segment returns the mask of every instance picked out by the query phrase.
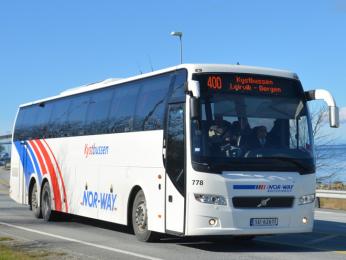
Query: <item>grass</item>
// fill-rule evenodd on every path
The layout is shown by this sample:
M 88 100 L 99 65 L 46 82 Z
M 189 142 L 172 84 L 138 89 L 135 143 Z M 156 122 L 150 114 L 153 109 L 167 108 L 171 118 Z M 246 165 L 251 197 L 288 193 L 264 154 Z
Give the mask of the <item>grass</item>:
M 46 250 L 28 250 L 24 248 L 19 244 L 17 243 L 12 243 L 14 242 L 12 238 L 6 237 L 0 237 L 0 260 L 23 260 L 42 259 L 46 259 L 55 256 L 57 259 L 65 255 L 64 253 L 52 252 L 50 252 Z
M 8 246 L 4 245 L 0 245 L 0 260 L 20 260 L 35 259 L 35 256 L 31 256 L 28 254 L 24 252 L 21 252 Z
M 13 239 L 9 237 L 0 237 L 0 242 L 7 241 L 12 241 Z

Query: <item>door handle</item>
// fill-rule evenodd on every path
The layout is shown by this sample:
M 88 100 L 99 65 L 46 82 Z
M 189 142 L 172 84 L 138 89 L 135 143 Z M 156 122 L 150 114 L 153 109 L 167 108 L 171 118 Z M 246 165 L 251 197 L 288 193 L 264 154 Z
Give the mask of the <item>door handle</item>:
M 171 195 L 168 196 L 168 201 L 171 202 L 173 201 L 173 196 Z

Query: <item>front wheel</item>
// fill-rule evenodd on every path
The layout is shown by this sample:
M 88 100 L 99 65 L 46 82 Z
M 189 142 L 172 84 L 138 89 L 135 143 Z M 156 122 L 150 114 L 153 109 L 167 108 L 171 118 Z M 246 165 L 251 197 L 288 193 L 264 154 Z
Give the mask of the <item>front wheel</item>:
M 52 220 L 53 214 L 52 215 L 51 202 L 51 196 L 50 187 L 48 182 L 46 182 L 43 187 L 42 189 L 41 196 L 41 204 L 42 216 L 45 221 L 49 221 Z
M 148 230 L 148 224 L 147 226 L 148 220 L 147 209 L 146 200 L 144 194 L 142 190 L 140 190 L 136 195 L 135 199 L 134 200 L 132 211 L 132 224 L 134 232 L 136 236 L 139 241 L 147 242 L 155 240 L 156 236 L 156 234 L 152 231 Z

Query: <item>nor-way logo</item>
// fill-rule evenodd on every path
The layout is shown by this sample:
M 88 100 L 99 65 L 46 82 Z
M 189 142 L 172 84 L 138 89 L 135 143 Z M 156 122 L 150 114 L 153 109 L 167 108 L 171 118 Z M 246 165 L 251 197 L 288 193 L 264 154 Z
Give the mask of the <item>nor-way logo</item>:
M 116 210 L 116 203 L 117 195 L 112 193 L 101 193 L 85 190 L 83 195 L 83 199 L 81 203 L 82 206 L 85 206 L 93 208 L 98 208 L 111 211 Z
M 258 190 L 270 192 L 291 192 L 293 189 L 294 185 L 292 184 L 261 184 L 257 185 L 233 185 L 233 189 L 238 190 Z

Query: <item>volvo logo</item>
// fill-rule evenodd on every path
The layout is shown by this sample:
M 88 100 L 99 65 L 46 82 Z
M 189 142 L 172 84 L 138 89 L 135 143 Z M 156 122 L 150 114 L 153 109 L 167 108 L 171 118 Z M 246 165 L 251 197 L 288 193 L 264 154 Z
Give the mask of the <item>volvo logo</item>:
M 267 199 L 262 199 L 261 201 L 257 206 L 257 208 L 264 207 L 266 207 L 268 203 L 271 199 L 272 198 L 265 198 Z

